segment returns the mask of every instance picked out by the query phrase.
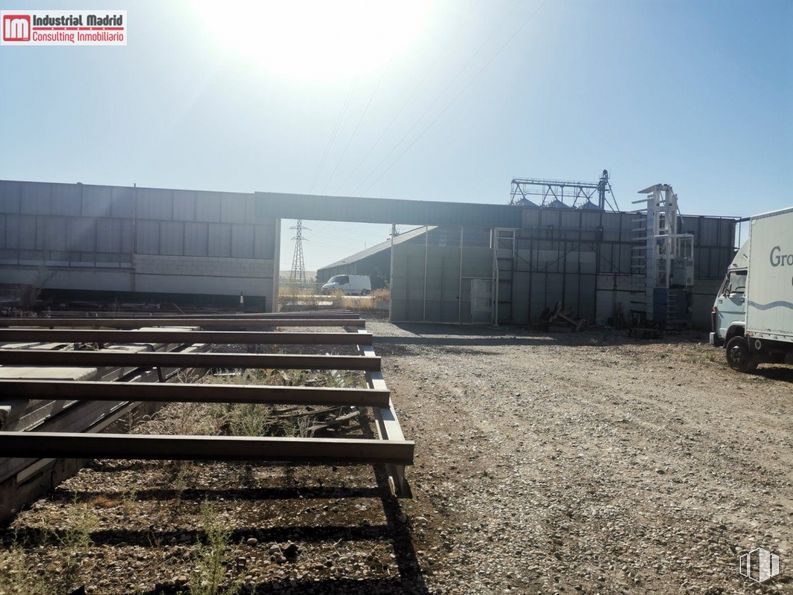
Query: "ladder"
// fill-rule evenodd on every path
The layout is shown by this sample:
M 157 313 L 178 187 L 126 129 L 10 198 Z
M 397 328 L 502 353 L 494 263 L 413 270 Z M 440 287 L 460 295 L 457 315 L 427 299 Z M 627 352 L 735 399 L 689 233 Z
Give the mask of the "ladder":
M 508 322 L 512 320 L 513 283 L 516 257 L 516 229 L 494 228 L 492 237 L 493 253 L 493 300 L 494 304 L 493 313 L 493 323 L 497 325 L 503 322 Z

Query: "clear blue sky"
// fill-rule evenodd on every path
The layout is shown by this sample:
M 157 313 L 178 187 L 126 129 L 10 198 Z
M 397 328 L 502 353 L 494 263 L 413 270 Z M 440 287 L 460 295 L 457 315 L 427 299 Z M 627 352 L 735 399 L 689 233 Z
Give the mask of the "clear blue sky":
M 243 13 L 246 4 L 137 1 L 119 3 L 106 0 L 100 7 L 128 10 L 130 43 L 125 47 L 0 47 L 0 178 L 237 191 L 281 191 L 496 203 L 508 202 L 510 179 L 516 176 L 595 180 L 602 168 L 609 168 L 619 206 L 627 209 L 639 189 L 657 182 L 673 183 L 686 213 L 746 215 L 793 205 L 793 3 L 789 0 L 704 1 L 580 0 L 451 0 L 430 4 L 397 2 L 382 11 L 341 4 L 339 11 L 272 8 Z M 386 227 L 307 222 L 306 266 L 311 270 L 386 238 Z M 11 8 L 96 8 L 97 2 L 14 3 Z M 289 221 L 284 221 L 282 264 L 290 262 Z

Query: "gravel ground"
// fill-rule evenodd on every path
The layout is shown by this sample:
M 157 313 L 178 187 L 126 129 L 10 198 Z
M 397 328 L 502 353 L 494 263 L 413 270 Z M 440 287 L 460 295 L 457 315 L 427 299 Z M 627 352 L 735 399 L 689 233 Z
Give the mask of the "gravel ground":
M 793 592 L 793 471 L 793 367 L 762 366 L 756 375 L 739 375 L 724 366 L 722 351 L 708 347 L 697 334 L 634 342 L 617 333 L 536 335 L 523 332 L 397 325 L 373 320 L 368 327 L 380 338 L 376 345 L 406 436 L 416 441 L 416 464 L 408 473 L 415 498 L 395 504 L 381 496 L 370 468 L 271 468 L 246 465 L 107 462 L 93 464 L 22 514 L 4 535 L 6 560 L 0 569 L 0 594 L 20 579 L 67 582 L 97 593 L 206 591 L 213 553 L 218 553 L 222 583 L 245 592 L 379 593 L 383 592 L 514 593 L 704 593 Z M 737 555 L 761 545 L 779 553 L 783 575 L 761 587 L 738 576 Z M 185 423 L 184 411 L 170 406 L 160 418 L 138 428 L 165 430 Z

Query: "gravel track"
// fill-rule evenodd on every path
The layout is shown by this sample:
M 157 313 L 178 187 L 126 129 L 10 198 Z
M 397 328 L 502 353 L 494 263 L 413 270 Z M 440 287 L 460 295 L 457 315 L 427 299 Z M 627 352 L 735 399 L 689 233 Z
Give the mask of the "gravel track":
M 407 437 L 416 441 L 416 465 L 408 472 L 415 498 L 401 501 L 401 511 L 379 497 L 371 468 L 273 468 L 239 465 L 106 462 L 88 467 L 19 517 L 4 537 L 29 567 L 56 572 L 64 550 L 46 534 L 67 534 L 89 514 L 91 545 L 79 555 L 78 584 L 95 593 L 185 592 L 206 547 L 202 503 L 210 500 L 214 512 L 231 530 L 223 568 L 228 584 L 236 581 L 244 592 L 283 592 L 595 593 L 706 593 L 793 592 L 793 471 L 793 368 L 766 366 L 754 375 L 738 375 L 724 365 L 722 352 L 701 343 L 701 335 L 688 334 L 657 341 L 629 341 L 618 333 L 536 335 L 523 332 L 391 324 L 372 320 L 367 326 L 379 337 L 374 348 L 384 358 L 385 376 Z M 782 559 L 782 576 L 760 588 L 737 575 L 737 555 L 762 544 Z M 180 413 L 171 405 L 155 424 L 160 429 Z

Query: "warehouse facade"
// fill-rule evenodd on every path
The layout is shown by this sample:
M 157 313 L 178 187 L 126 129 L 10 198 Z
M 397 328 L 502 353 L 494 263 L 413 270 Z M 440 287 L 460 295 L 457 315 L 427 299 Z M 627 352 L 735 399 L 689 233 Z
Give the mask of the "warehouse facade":
M 616 323 L 629 308 L 635 279 L 632 268 L 636 214 L 587 209 L 267 193 L 231 193 L 131 187 L 0 181 L 0 284 L 32 287 L 43 295 L 49 292 L 85 300 L 139 300 L 238 307 L 241 295 L 247 308 L 271 312 L 277 302 L 281 218 L 424 226 L 389 241 L 321 270 L 322 277 L 340 273 L 378 274 L 391 280 L 391 320 L 411 322 L 526 324 L 537 320 L 545 310 L 560 304 L 579 317 L 602 324 Z M 707 327 L 712 300 L 735 250 L 736 218 L 687 216 L 682 219 L 683 231 L 694 235 L 695 279 L 689 304 L 694 324 Z
M 27 287 L 44 296 L 48 294 L 75 300 L 120 301 L 149 301 L 239 307 L 241 295 L 247 307 L 271 312 L 277 296 L 280 222 L 277 218 L 255 218 L 253 194 L 74 184 L 0 181 L 0 284 Z
M 323 196 L 324 202 L 312 203 L 311 197 L 299 196 L 295 201 L 285 198 L 292 195 L 265 195 L 261 209 L 281 208 L 290 217 L 298 214 L 293 209 L 311 209 L 313 218 L 333 220 L 350 216 L 354 221 L 416 223 L 421 217 L 432 226 L 410 232 L 408 238 L 397 238 L 392 252 L 388 241 L 319 270 L 323 277 L 342 273 L 365 274 L 382 268 L 384 262 L 393 263 L 391 290 L 391 317 L 392 321 L 419 322 L 525 324 L 537 321 L 545 311 L 560 304 L 574 315 L 599 324 L 618 324 L 629 316 L 636 278 L 632 267 L 637 213 L 581 208 L 422 202 L 419 215 L 411 214 L 414 201 L 397 201 Z M 712 302 L 735 251 L 736 217 L 684 216 L 681 223 L 682 231 L 694 235 L 695 282 L 690 292 L 690 312 L 693 325 L 707 328 Z

